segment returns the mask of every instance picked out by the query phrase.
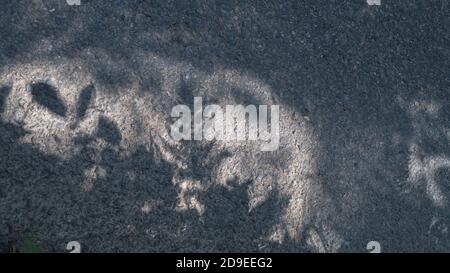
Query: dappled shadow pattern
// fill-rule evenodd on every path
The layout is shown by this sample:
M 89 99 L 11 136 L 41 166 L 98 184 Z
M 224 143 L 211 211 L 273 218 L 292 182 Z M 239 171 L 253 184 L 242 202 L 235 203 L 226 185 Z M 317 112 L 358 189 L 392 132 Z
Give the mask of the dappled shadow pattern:
M 156 55 L 174 62 L 187 63 L 202 71 L 211 72 L 217 67 L 248 72 L 267 83 L 283 103 L 309 119 L 318 138 L 317 171 L 323 193 L 315 203 L 317 210 L 309 225 L 317 230 L 326 224 L 338 234 L 338 246 L 327 251 L 364 251 L 367 241 L 379 240 L 385 251 L 449 251 L 448 228 L 449 205 L 438 206 L 429 195 L 423 177 L 411 184 L 411 148 L 414 143 L 419 147 L 418 158 L 450 158 L 448 133 L 430 138 L 427 132 L 445 131 L 449 123 L 448 107 L 450 82 L 448 77 L 449 7 L 448 1 L 384 1 L 382 6 L 369 8 L 364 0 L 345 4 L 341 1 L 157 1 L 133 0 L 104 2 L 88 1 L 76 10 L 60 6 L 55 16 L 43 10 L 34 11 L 28 4 L 7 1 L 1 5 L 0 18 L 0 64 L 31 61 L 34 57 L 43 59 L 61 55 L 71 59 L 81 58 L 97 81 L 109 87 L 108 91 L 113 92 L 130 87 L 129 78 L 133 75 L 141 76 L 141 87 L 159 99 L 164 107 L 164 93 L 160 90 L 162 82 L 160 73 L 136 65 L 142 52 Z M 45 164 L 59 166 L 60 161 L 16 140 L 24 131 L 17 125 L 2 122 L 2 160 L 2 175 L 10 177 L 2 183 L 17 183 L 14 189 L 45 197 L 73 193 L 57 186 L 61 179 L 83 175 L 85 167 L 78 162 L 88 162 L 89 148 L 61 166 L 64 176 L 56 175 Z M 175 225 L 163 236 L 154 234 L 182 215 L 160 207 L 148 218 L 123 219 L 123 243 L 142 245 L 126 238 L 136 230 L 127 226 L 148 221 L 148 226 L 156 226 L 156 232 L 148 231 L 155 250 L 187 250 L 187 243 L 182 242 L 175 248 L 173 235 L 189 229 Z M 98 234 L 69 234 L 77 238 L 107 237 L 114 227 L 106 228 L 109 223 L 98 223 L 98 200 L 91 197 L 77 197 L 64 205 L 82 213 L 69 221 L 98 228 Z M 204 196 L 206 229 L 216 230 L 221 221 L 211 208 L 228 213 L 227 202 L 237 202 L 228 190 L 213 187 L 210 192 L 224 203 L 216 204 Z M 427 128 L 426 115 L 410 115 L 407 107 L 425 99 L 443 105 L 436 119 L 436 128 Z M 111 173 L 126 169 L 107 167 L 113 162 L 126 165 L 112 147 L 101 152 L 108 175 L 97 191 L 118 190 L 106 187 L 106 183 L 120 183 Z M 226 233 L 223 238 L 206 238 L 221 243 L 211 248 L 191 248 L 210 250 L 249 250 L 238 247 L 239 237 Z M 9 205 L 26 202 L 24 206 L 45 211 L 33 197 L 2 192 L 2 201 Z M 240 222 L 231 217 L 231 223 L 249 239 L 248 247 L 255 247 L 256 234 L 267 232 L 253 226 L 256 231 L 244 230 L 242 223 L 252 226 L 253 215 Z M 98 136 L 115 146 L 120 134 L 106 119 L 99 123 Z M 433 174 L 442 196 L 448 196 L 448 168 L 442 167 Z M 113 219 L 130 208 L 117 206 L 114 200 L 101 200 Z M 158 167 L 145 165 L 142 176 L 168 178 Z M 179 92 L 181 99 L 190 101 L 193 87 L 182 81 Z M 161 187 L 173 206 L 176 194 L 167 181 Z M 27 215 L 11 210 L 22 217 L 28 217 L 43 227 L 61 222 L 49 223 L 33 218 L 32 209 Z M 186 176 L 201 177 L 209 171 L 203 167 L 187 172 Z M 39 186 L 36 190 L 29 185 L 41 185 L 45 179 L 56 192 L 48 192 L 48 187 Z M 234 194 L 245 200 L 244 190 L 238 186 Z M 50 104 L 49 109 L 60 115 L 65 112 Z M 291 243 L 304 251 L 305 241 Z M 196 216 L 186 214 L 191 224 L 195 226 Z M 36 159 L 31 162 L 23 160 L 24 154 Z M 143 201 L 130 193 L 126 198 Z M 98 239 L 96 247 L 102 250 L 102 241 Z M 141 160 L 142 154 L 126 161 Z M 41 48 L 40 52 L 31 52 L 33 46 Z M 152 154 L 143 152 L 152 163 Z M 275 210 L 268 209 L 268 215 L 273 216 Z M 194 158 L 192 166 L 201 166 Z M 122 182 L 132 186 L 127 177 Z M 139 175 L 140 167 L 131 173 Z M 15 222 L 11 215 L 6 221 Z M 229 196 L 227 201 L 218 196 Z M 225 238 L 237 244 L 226 243 Z

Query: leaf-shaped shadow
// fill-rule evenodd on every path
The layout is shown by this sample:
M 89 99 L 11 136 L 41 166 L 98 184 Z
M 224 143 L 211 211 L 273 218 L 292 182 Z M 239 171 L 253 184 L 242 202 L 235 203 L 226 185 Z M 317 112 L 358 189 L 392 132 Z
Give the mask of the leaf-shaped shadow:
M 58 91 L 52 86 L 48 84 L 44 83 L 36 83 L 30 85 L 31 89 L 31 93 L 33 97 L 33 100 L 42 105 L 54 113 L 60 116 L 65 117 L 66 115 L 67 109 L 65 105 L 58 95 Z
M 122 137 L 119 129 L 116 124 L 112 121 L 104 117 L 100 117 L 99 119 L 97 131 L 96 136 L 112 144 L 119 144 L 121 140 Z
M 2 86 L 4 87 L 0 87 L 0 114 L 3 113 L 4 109 L 4 106 L 6 102 L 8 96 L 11 90 L 11 87 L 7 86 Z
M 82 120 L 85 116 L 85 115 L 90 103 L 95 92 L 95 87 L 92 85 L 90 85 L 86 87 L 81 91 L 78 103 L 77 112 L 77 117 Z

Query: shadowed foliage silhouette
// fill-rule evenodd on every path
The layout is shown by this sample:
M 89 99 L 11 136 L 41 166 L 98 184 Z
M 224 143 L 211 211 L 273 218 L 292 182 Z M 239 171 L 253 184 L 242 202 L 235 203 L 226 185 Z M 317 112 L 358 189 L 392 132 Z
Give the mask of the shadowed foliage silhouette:
M 121 140 L 122 137 L 120 131 L 115 124 L 111 121 L 104 117 L 100 117 L 98 124 L 96 136 L 105 140 L 110 143 L 115 144 L 119 144 Z
M 82 120 L 85 116 L 87 111 L 95 92 L 95 88 L 94 85 L 89 85 L 82 90 L 80 94 L 77 110 L 77 117 Z
M 34 100 L 45 107 L 49 110 L 58 115 L 64 117 L 66 116 L 67 109 L 63 101 L 59 97 L 58 92 L 56 88 L 46 83 L 36 83 L 30 85 L 30 90 Z
M 0 114 L 3 113 L 7 98 L 11 90 L 11 87 L 7 86 L 4 86 L 0 87 Z
M 269 243 L 267 239 L 271 234 L 273 227 L 277 223 L 278 217 L 286 204 L 279 200 L 276 191 L 272 192 L 270 196 L 255 208 L 250 209 L 249 205 L 250 199 L 248 195 L 250 181 L 229 181 L 229 184 L 225 186 L 219 185 L 213 186 L 200 196 L 200 201 L 205 204 L 205 211 L 201 219 L 200 234 L 204 234 L 206 242 L 209 242 L 207 251 L 218 252 L 245 252 L 264 251 L 264 249 Z
M 248 187 L 246 183 L 229 186 L 209 184 L 218 164 L 235 155 L 228 151 L 215 151 L 213 146 L 183 143 L 187 161 L 185 169 L 163 159 L 161 146 L 141 147 L 124 157 L 117 146 L 123 138 L 120 128 L 107 117 L 100 118 L 94 135 L 80 136 L 75 143 L 80 149 L 73 158 L 65 160 L 49 155 L 20 140 L 26 133 L 21 125 L 1 120 L 1 173 L 4 187 L 0 187 L 1 205 L 10 210 L 1 223 L 20 223 L 19 229 L 38 226 L 48 249 L 57 251 L 62 239 L 75 237 L 85 241 L 87 250 L 187 251 L 365 251 L 366 242 L 378 240 L 385 251 L 449 251 L 448 227 L 449 205 L 436 206 L 428 181 L 435 181 L 441 197 L 448 196 L 448 167 L 439 168 L 432 179 L 424 177 L 434 169 L 424 163 L 427 159 L 440 158 L 444 163 L 450 156 L 448 126 L 450 120 L 448 63 L 449 57 L 449 1 L 385 1 L 379 8 L 368 7 L 365 1 L 310 0 L 304 1 L 168 1 L 132 0 L 128 1 L 87 1 L 76 10 L 60 6 L 55 14 L 21 1 L 1 1 L 0 18 L 0 71 L 8 64 L 28 63 L 37 59 L 53 61 L 59 55 L 84 66 L 95 84 L 106 86 L 102 91 L 88 87 L 82 93 L 76 116 L 85 117 L 90 98 L 101 92 L 124 97 L 133 83 L 153 97 L 153 108 L 169 112 L 172 101 L 190 104 L 197 89 L 204 88 L 196 79 L 188 81 L 183 73 L 177 70 L 179 64 L 212 76 L 210 81 L 222 80 L 215 71 L 228 70 L 251 75 L 268 85 L 283 107 L 293 107 L 295 114 L 307 118 L 317 141 L 313 157 L 317 163 L 316 170 L 311 176 L 320 193 L 309 195 L 308 221 L 298 232 L 298 237 L 283 235 L 282 243 L 265 240 L 274 224 L 283 225 L 279 215 L 285 201 L 271 194 L 265 202 L 248 213 Z M 180 191 L 171 179 L 176 172 L 184 179 L 200 180 L 205 189 L 196 193 L 204 206 L 203 216 L 192 210 L 176 211 Z M 59 116 L 65 116 L 67 109 L 52 86 L 40 82 L 31 90 L 36 101 Z M 242 104 L 259 102 L 246 89 L 234 89 L 237 102 Z M 80 183 L 90 174 L 97 177 L 90 193 L 80 192 Z M 322 248 L 308 244 L 308 233 L 311 229 L 323 239 Z M 39 200 L 45 198 L 64 202 L 53 207 L 41 207 Z M 0 89 L 0 111 L 6 102 L 7 86 Z M 410 178 L 420 162 L 424 174 L 415 180 Z M 97 136 L 107 142 L 101 150 L 93 144 Z M 441 106 L 439 111 L 425 105 L 427 100 Z M 57 216 L 47 219 L 38 218 L 51 210 Z M 179 150 L 170 146 L 165 148 L 176 156 Z M 158 65 L 138 65 L 142 59 Z M 167 89 L 173 88 L 177 97 L 173 99 Z M 0 235 L 0 242 L 4 242 L 10 233 Z M 302 208 L 298 208 L 289 215 L 297 215 Z M 13 215 L 20 215 L 25 221 L 18 221 Z M 280 162 L 274 169 L 285 169 Z M 41 1 L 51 6 L 55 1 Z M 414 154 L 414 144 L 421 150 Z M 142 213 L 141 206 L 152 213 Z M 182 83 L 174 88 L 173 82 Z

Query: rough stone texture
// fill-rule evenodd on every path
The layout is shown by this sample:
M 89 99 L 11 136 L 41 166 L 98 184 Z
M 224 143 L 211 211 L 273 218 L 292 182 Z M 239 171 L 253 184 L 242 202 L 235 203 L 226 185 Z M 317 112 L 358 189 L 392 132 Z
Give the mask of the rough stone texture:
M 366 1 L 169 1 L 130 0 L 126 1 L 81 1 L 81 6 L 70 6 L 65 1 L 49 0 L 18 1 L 0 0 L 0 249 L 5 251 L 25 234 L 32 234 L 47 252 L 63 252 L 68 241 L 80 241 L 84 252 L 215 252 L 219 251 L 280 252 L 365 252 L 368 241 L 380 241 L 383 251 L 450 251 L 449 227 L 450 109 L 450 62 L 449 1 L 382 1 L 380 5 L 369 6 Z M 195 141 L 175 142 L 169 137 L 171 107 L 180 104 L 192 105 L 194 96 L 202 96 L 205 104 L 279 104 L 281 108 L 281 138 L 279 151 L 260 152 L 260 143 L 246 142 Z

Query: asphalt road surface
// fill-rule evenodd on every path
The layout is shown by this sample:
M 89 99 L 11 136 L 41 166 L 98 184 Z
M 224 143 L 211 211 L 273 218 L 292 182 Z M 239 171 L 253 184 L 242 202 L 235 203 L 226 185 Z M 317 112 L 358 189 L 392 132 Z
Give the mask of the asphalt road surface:
M 19 251 L 26 242 L 46 252 L 66 252 L 66 243 L 78 240 L 84 252 L 365 252 L 369 241 L 379 242 L 383 252 L 450 252 L 450 200 L 450 1 L 381 0 L 381 5 L 369 5 L 366 0 L 219 1 L 81 0 L 81 5 L 69 5 L 63 0 L 0 0 L 0 251 Z M 195 97 L 203 97 L 203 105 L 280 105 L 280 144 L 275 151 L 261 151 L 259 144 L 251 141 L 175 141 L 170 137 L 171 108 L 180 103 L 191 108 Z

